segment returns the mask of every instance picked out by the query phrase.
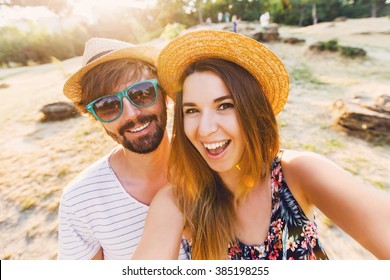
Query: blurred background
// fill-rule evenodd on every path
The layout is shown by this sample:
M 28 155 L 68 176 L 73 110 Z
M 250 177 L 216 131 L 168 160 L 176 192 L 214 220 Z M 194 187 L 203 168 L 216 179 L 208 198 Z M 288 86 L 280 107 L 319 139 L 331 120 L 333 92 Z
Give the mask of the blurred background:
M 47 63 L 55 59 L 62 60 L 82 54 L 85 41 L 92 37 L 105 37 L 127 41 L 133 43 L 143 43 L 159 37 L 171 39 L 184 29 L 199 24 L 231 21 L 234 15 L 242 21 L 259 21 L 261 15 L 269 11 L 270 21 L 282 25 L 305 26 L 315 23 L 328 22 L 341 17 L 352 18 L 381 17 L 390 15 L 390 0 L 234 0 L 108 0 L 0 0 L 0 66 L 9 67 Z M 222 16 L 218 17 L 219 12 Z
M 230 30 L 259 39 L 282 59 L 290 75 L 290 94 L 286 106 L 278 116 L 282 148 L 316 152 L 326 156 L 366 184 L 390 192 L 390 0 L 149 0 L 145 1 L 133 0 L 0 0 L 0 259 L 57 259 L 58 207 L 63 188 L 86 167 L 113 149 L 117 145 L 102 129 L 100 125 L 89 117 L 76 114 L 73 107 L 61 92 L 66 79 L 80 67 L 85 42 L 92 37 L 104 37 L 122 40 L 135 44 L 146 43 L 161 47 L 182 32 L 203 28 Z M 376 259 L 373 255 L 342 231 L 328 218 L 319 212 L 317 216 L 321 241 L 331 259 Z M 172 128 L 172 107 L 170 103 L 168 119 L 168 133 Z

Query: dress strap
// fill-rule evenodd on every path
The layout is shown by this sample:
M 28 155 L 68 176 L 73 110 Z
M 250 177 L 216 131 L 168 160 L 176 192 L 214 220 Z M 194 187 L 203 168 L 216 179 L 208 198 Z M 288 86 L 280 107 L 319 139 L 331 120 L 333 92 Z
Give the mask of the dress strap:
M 275 159 L 275 162 L 279 163 L 280 162 L 281 162 L 284 151 L 284 149 L 280 149 Z

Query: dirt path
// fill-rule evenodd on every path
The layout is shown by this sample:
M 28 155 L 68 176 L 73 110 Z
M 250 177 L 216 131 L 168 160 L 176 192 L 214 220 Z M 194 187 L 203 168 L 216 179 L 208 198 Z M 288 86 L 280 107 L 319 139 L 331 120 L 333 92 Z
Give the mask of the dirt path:
M 0 91 L 1 100 L 0 107 L 0 159 L 0 259 L 55 259 L 57 254 L 57 219 L 58 203 L 63 187 L 84 168 L 110 150 L 115 144 L 95 125 L 86 116 L 60 122 L 40 123 L 40 108 L 49 103 L 66 100 L 62 93 L 62 86 L 68 75 L 80 65 L 80 58 L 75 58 L 61 63 L 17 69 L 0 69 L 0 84 L 5 85 Z M 291 76 L 291 93 L 285 109 L 278 117 L 282 134 L 282 147 L 314 151 L 325 155 L 366 183 L 390 191 L 389 173 L 390 159 L 390 146 L 376 146 L 348 136 L 333 127 L 332 103 L 339 98 L 351 98 L 355 95 L 375 96 L 390 93 L 390 19 L 382 18 L 337 23 L 332 27 L 330 22 L 307 28 L 280 28 L 281 37 L 295 36 L 307 39 L 304 45 L 295 46 L 281 43 L 268 44 L 284 61 Z M 320 237 L 331 259 L 373 259 L 374 257 L 319 213 Z M 343 58 L 336 54 L 314 54 L 308 51 L 309 42 L 339 37 L 341 43 L 364 48 L 369 52 L 367 58 L 352 60 Z M 356 26 L 363 26 L 365 30 L 358 30 Z

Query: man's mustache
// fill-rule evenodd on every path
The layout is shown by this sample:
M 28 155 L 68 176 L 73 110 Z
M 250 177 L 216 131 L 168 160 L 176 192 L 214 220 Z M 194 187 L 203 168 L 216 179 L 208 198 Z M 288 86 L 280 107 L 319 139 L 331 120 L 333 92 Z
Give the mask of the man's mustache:
M 132 121 L 129 121 L 120 127 L 119 132 L 119 133 L 122 137 L 126 131 L 130 129 L 133 129 L 137 124 L 151 122 L 149 121 L 156 120 L 157 122 L 157 116 L 155 115 L 150 115 L 144 116 L 146 115 L 138 117 L 137 116 L 136 122 Z

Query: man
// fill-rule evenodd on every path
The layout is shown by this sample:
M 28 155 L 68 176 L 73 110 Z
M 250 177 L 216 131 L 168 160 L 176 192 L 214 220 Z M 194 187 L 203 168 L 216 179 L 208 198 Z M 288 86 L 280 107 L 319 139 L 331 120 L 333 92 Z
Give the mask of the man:
M 119 145 L 111 152 L 90 166 L 75 178 L 64 190 L 61 200 L 59 212 L 59 259 L 130 259 L 141 237 L 149 205 L 157 191 L 167 184 L 167 164 L 170 148 L 166 128 L 167 119 L 166 96 L 159 86 L 155 66 L 159 50 L 150 46 L 137 46 L 116 40 L 93 38 L 86 43 L 81 68 L 67 80 L 64 86 L 64 93 L 82 113 L 88 113 L 100 122 L 105 130 Z M 179 259 L 188 259 L 187 252 L 181 246 Z

